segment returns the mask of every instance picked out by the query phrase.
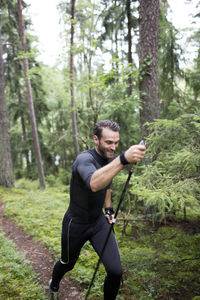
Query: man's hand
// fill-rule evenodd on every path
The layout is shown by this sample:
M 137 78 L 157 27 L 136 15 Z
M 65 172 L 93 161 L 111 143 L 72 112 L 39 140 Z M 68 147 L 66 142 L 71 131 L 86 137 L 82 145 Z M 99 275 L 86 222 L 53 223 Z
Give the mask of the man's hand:
M 116 223 L 115 222 L 114 214 L 112 215 L 108 215 L 106 214 L 105 216 L 110 224 Z
M 115 223 L 114 212 L 113 208 L 112 207 L 108 207 L 106 208 L 105 209 L 105 216 L 110 224 L 111 224 Z
M 124 154 L 126 159 L 129 163 L 135 163 L 141 161 L 143 159 L 146 152 L 146 146 L 144 145 L 135 145 L 131 146 L 127 151 L 126 150 Z

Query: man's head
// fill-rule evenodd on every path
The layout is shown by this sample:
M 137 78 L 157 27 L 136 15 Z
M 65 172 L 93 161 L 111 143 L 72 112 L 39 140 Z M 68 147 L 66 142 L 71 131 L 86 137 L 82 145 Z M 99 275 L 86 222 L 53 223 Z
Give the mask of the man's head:
M 120 128 L 118 124 L 115 122 L 108 120 L 102 120 L 98 122 L 97 122 L 94 128 L 94 138 L 95 148 L 98 153 L 104 158 L 107 159 L 112 158 L 118 146 L 119 140 L 119 132 Z

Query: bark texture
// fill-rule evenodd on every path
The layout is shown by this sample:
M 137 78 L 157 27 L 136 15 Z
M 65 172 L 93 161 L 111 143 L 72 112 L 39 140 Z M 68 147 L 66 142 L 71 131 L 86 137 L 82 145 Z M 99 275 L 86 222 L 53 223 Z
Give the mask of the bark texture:
M 73 140 L 74 148 L 76 156 L 79 154 L 79 150 L 77 134 L 77 130 L 76 111 L 75 103 L 74 88 L 74 33 L 75 13 L 75 0 L 71 0 L 71 37 L 70 42 L 71 46 L 70 53 L 70 82 L 71 102 L 71 108 L 72 124 L 72 128 Z
M 0 185 L 2 185 L 8 187 L 13 187 L 14 185 L 14 181 L 13 166 L 12 162 L 11 155 L 10 141 L 8 131 L 8 126 L 6 110 L 5 88 L 4 74 L 3 59 L 3 50 L 1 34 L 1 26 L 0 28 Z
M 159 118 L 160 107 L 159 109 L 158 86 L 158 34 L 159 12 L 159 0 L 140 0 L 139 13 L 139 32 L 140 36 L 139 43 L 139 54 L 140 76 L 141 76 L 139 86 L 141 100 L 142 104 L 142 108 L 140 112 L 141 125 L 142 129 L 142 136 L 145 137 L 148 133 L 148 129 L 144 126 L 145 122 L 153 122 L 154 118 Z
M 127 0 L 126 3 L 126 11 L 128 23 L 128 32 L 127 36 L 128 42 L 128 62 L 131 66 L 133 62 L 132 53 L 132 35 L 131 30 L 132 32 L 131 10 L 131 0 Z M 128 78 L 128 96 L 131 96 L 132 92 L 133 85 L 132 80 L 132 78 L 131 73 Z

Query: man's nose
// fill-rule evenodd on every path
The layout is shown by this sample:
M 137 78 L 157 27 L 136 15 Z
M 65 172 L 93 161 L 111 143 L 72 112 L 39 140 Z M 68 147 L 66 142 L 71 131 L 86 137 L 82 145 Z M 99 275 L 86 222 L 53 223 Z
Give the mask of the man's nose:
M 114 144 L 111 145 L 111 150 L 114 151 L 116 150 L 116 145 Z

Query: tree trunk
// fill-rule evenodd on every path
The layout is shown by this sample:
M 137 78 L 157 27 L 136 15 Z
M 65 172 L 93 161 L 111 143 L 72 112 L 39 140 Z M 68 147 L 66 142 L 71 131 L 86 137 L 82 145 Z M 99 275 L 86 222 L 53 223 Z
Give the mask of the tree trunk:
M 70 55 L 70 83 L 71 101 L 71 108 L 72 122 L 72 126 L 73 140 L 74 148 L 76 156 L 79 154 L 79 150 L 77 134 L 77 130 L 76 111 L 75 105 L 74 88 L 74 31 L 75 13 L 75 0 L 71 0 L 71 41 L 70 46 L 71 44 Z
M 132 56 L 132 36 L 131 32 L 132 28 L 131 13 L 131 2 L 132 1 L 128 0 L 126 2 L 126 10 L 128 22 L 128 64 L 132 65 L 133 61 Z M 128 96 L 131 96 L 132 92 L 132 78 L 131 74 L 129 74 L 128 81 L 128 88 L 127 93 L 128 91 Z
M 139 42 L 139 55 L 140 75 L 141 77 L 139 85 L 140 96 L 142 104 L 142 108 L 140 112 L 140 116 L 142 133 L 142 137 L 148 136 L 148 129 L 143 125 L 147 122 L 153 122 L 154 118 L 159 118 L 160 109 L 159 109 L 158 86 L 158 33 L 159 11 L 159 0 L 140 0 L 139 13 L 139 31 L 140 35 Z
M 89 106 L 92 110 L 93 114 L 93 116 L 91 116 L 91 117 L 93 121 L 93 127 L 94 127 L 97 121 L 98 117 L 98 111 L 93 102 L 92 88 L 89 83 Z M 88 80 L 90 84 L 90 82 L 92 77 L 91 73 L 92 75 L 92 54 L 90 51 L 89 55 L 88 68 Z M 89 117 L 90 119 L 90 116 Z
M 15 89 L 17 92 L 18 98 L 18 102 L 20 108 L 22 105 L 22 96 L 21 89 L 19 81 L 19 76 L 21 75 L 20 68 L 20 62 L 16 60 L 13 60 L 14 69 L 15 73 L 15 79 L 14 77 L 15 83 Z M 26 131 L 25 120 L 23 115 L 22 113 L 20 118 L 22 130 L 22 136 L 24 145 L 28 144 L 27 143 L 27 136 Z M 12 30 L 9 35 L 10 35 L 10 44 L 12 45 L 13 57 L 17 57 L 15 46 L 15 40 Z M 26 159 L 27 169 L 27 174 L 29 174 L 30 170 L 29 164 L 28 153 L 28 149 L 25 149 L 24 151 Z M 9 22 L 13 26 L 16 24 L 13 24 L 11 16 L 10 8 L 8 8 Z
M 33 139 L 34 143 L 34 147 L 38 169 L 38 173 L 40 185 L 40 188 L 43 189 L 45 188 L 45 181 L 43 168 L 41 155 L 39 142 L 37 128 L 36 120 L 35 116 L 34 105 L 32 95 L 31 83 L 29 78 L 28 75 L 29 67 L 28 60 L 25 56 L 23 60 L 24 68 L 24 73 L 26 84 L 26 85 L 28 100 L 29 109 L 30 119 L 32 130 Z M 22 12 L 22 5 L 21 0 L 18 0 L 18 10 L 19 22 L 20 34 L 22 49 L 23 52 L 26 53 L 26 39 L 24 31 L 24 22 Z
M 22 132 L 23 142 L 25 146 L 27 143 L 27 136 L 26 131 L 25 120 L 22 114 L 20 120 L 21 122 Z M 30 165 L 28 157 L 28 151 L 26 148 L 24 151 L 26 159 L 27 169 L 27 174 L 29 174 L 30 170 Z M 17 87 L 18 91 L 18 102 L 19 106 L 22 106 L 22 97 L 21 93 L 20 86 Z M 16 74 L 18 74 L 17 71 Z
M 4 93 L 5 87 L 4 75 L 3 60 L 3 49 L 1 35 L 1 25 L 0 27 L 0 185 L 2 185 L 8 187 L 13 187 L 14 185 L 14 181 L 13 166 L 11 156 L 10 142 L 8 132 L 7 117 L 6 112 L 6 108 L 5 91 Z

